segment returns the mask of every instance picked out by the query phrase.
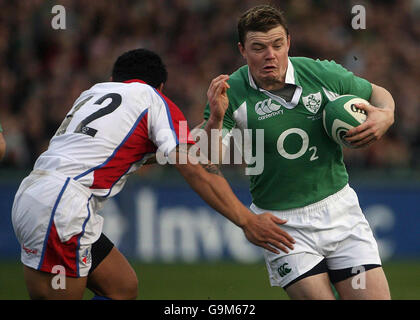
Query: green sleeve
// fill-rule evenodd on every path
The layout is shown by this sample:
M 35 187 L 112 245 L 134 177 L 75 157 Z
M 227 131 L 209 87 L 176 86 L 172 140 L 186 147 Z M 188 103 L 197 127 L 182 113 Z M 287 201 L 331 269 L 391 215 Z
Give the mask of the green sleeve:
M 339 93 L 341 95 L 350 94 L 355 95 L 364 99 L 369 100 L 371 96 L 372 90 L 372 86 L 370 82 L 362 78 L 355 75 L 350 71 L 333 61 L 322 61 L 325 67 L 325 71 L 327 72 L 326 78 L 331 80 L 334 91 Z

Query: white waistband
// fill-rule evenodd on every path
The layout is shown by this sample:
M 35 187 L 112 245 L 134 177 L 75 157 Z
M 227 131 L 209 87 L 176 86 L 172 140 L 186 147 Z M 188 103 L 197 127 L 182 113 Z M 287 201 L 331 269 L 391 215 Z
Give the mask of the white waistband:
M 304 207 L 297 208 L 286 210 L 271 210 L 263 209 L 258 207 L 253 203 L 251 204 L 250 209 L 257 214 L 265 212 L 277 213 L 283 215 L 292 215 L 307 214 L 312 212 L 317 211 L 322 208 L 323 208 L 333 202 L 337 201 L 350 191 L 353 189 L 347 184 L 342 188 L 342 189 L 335 193 L 319 201 Z
M 92 196 L 92 191 L 88 188 L 82 185 L 78 182 L 72 178 L 65 175 L 57 171 L 48 170 L 36 169 L 30 173 L 30 175 L 34 176 L 52 176 L 64 181 L 68 178 L 70 178 L 69 183 L 70 184 L 88 197 Z

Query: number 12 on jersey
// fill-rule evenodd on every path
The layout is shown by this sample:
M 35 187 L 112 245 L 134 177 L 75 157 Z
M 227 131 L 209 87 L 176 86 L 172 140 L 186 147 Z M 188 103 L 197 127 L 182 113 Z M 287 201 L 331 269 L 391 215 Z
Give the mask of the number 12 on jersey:
M 101 105 L 107 98 L 112 100 L 104 107 L 91 114 L 81 121 L 78 125 L 74 131 L 74 133 L 80 133 L 88 135 L 92 137 L 96 136 L 97 130 L 86 125 L 97 119 L 111 113 L 117 109 L 121 105 L 122 99 L 121 95 L 117 93 L 110 93 L 103 96 L 97 100 L 94 104 Z M 90 96 L 80 102 L 74 107 L 73 112 L 69 113 L 64 120 L 56 132 L 55 136 L 61 135 L 65 133 L 76 112 L 90 100 L 94 96 Z

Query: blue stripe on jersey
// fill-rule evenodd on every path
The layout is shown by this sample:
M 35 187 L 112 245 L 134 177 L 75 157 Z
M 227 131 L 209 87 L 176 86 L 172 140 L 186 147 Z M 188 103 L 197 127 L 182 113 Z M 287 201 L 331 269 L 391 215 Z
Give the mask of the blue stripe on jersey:
M 129 171 L 132 166 L 131 164 L 126 171 L 115 181 L 109 189 L 108 193 L 107 194 L 103 196 L 101 196 L 105 198 L 109 196 L 112 190 L 112 189 L 117 182 Z M 141 160 L 140 158 L 139 162 Z
M 44 240 L 42 252 L 40 262 L 38 266 L 38 270 L 40 269 L 43 263 L 46 247 L 48 240 L 51 228 L 54 218 L 56 210 L 63 194 L 70 180 L 70 178 L 67 178 L 57 198 L 52 211 L 48 227 L 46 235 Z
M 79 256 L 80 244 L 80 240 L 83 236 L 85 232 L 85 228 L 87 223 L 90 218 L 91 214 L 89 206 L 89 203 L 92 197 L 93 197 L 93 193 L 89 198 L 87 202 L 87 205 L 88 215 L 84 222 L 82 227 L 82 231 L 78 238 L 76 254 L 76 262 L 77 272 L 77 276 L 80 277 L 79 266 Z
M 166 101 L 156 89 L 152 87 L 153 89 L 158 95 L 162 100 L 164 102 L 167 113 L 167 114 L 169 121 L 170 126 L 176 141 L 176 144 L 179 145 L 179 141 L 177 135 L 173 126 L 173 124 L 171 114 L 169 108 L 169 107 Z
M 149 109 L 145 109 L 141 114 L 132 127 L 126 136 L 120 144 L 114 151 L 108 159 L 103 163 L 86 171 L 83 173 L 73 178 L 75 180 L 77 180 L 83 177 L 93 171 L 101 168 L 107 164 L 110 160 L 112 160 L 115 155 L 118 151 L 124 144 L 132 134 L 143 117 L 147 114 L 148 110 Z M 122 177 L 120 177 L 117 181 L 121 178 Z M 113 186 L 116 183 L 114 182 Z

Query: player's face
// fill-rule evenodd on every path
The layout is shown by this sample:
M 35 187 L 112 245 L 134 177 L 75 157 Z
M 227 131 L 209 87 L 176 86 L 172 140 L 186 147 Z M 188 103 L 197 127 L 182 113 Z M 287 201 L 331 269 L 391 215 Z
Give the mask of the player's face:
M 266 32 L 257 32 L 251 31 L 247 33 L 244 42 L 244 47 L 239 43 L 239 49 L 242 55 L 246 60 L 253 78 L 259 87 L 268 90 L 273 90 L 282 88 L 284 85 L 288 62 L 288 53 L 290 45 L 290 36 L 288 36 L 283 26 L 278 26 Z

